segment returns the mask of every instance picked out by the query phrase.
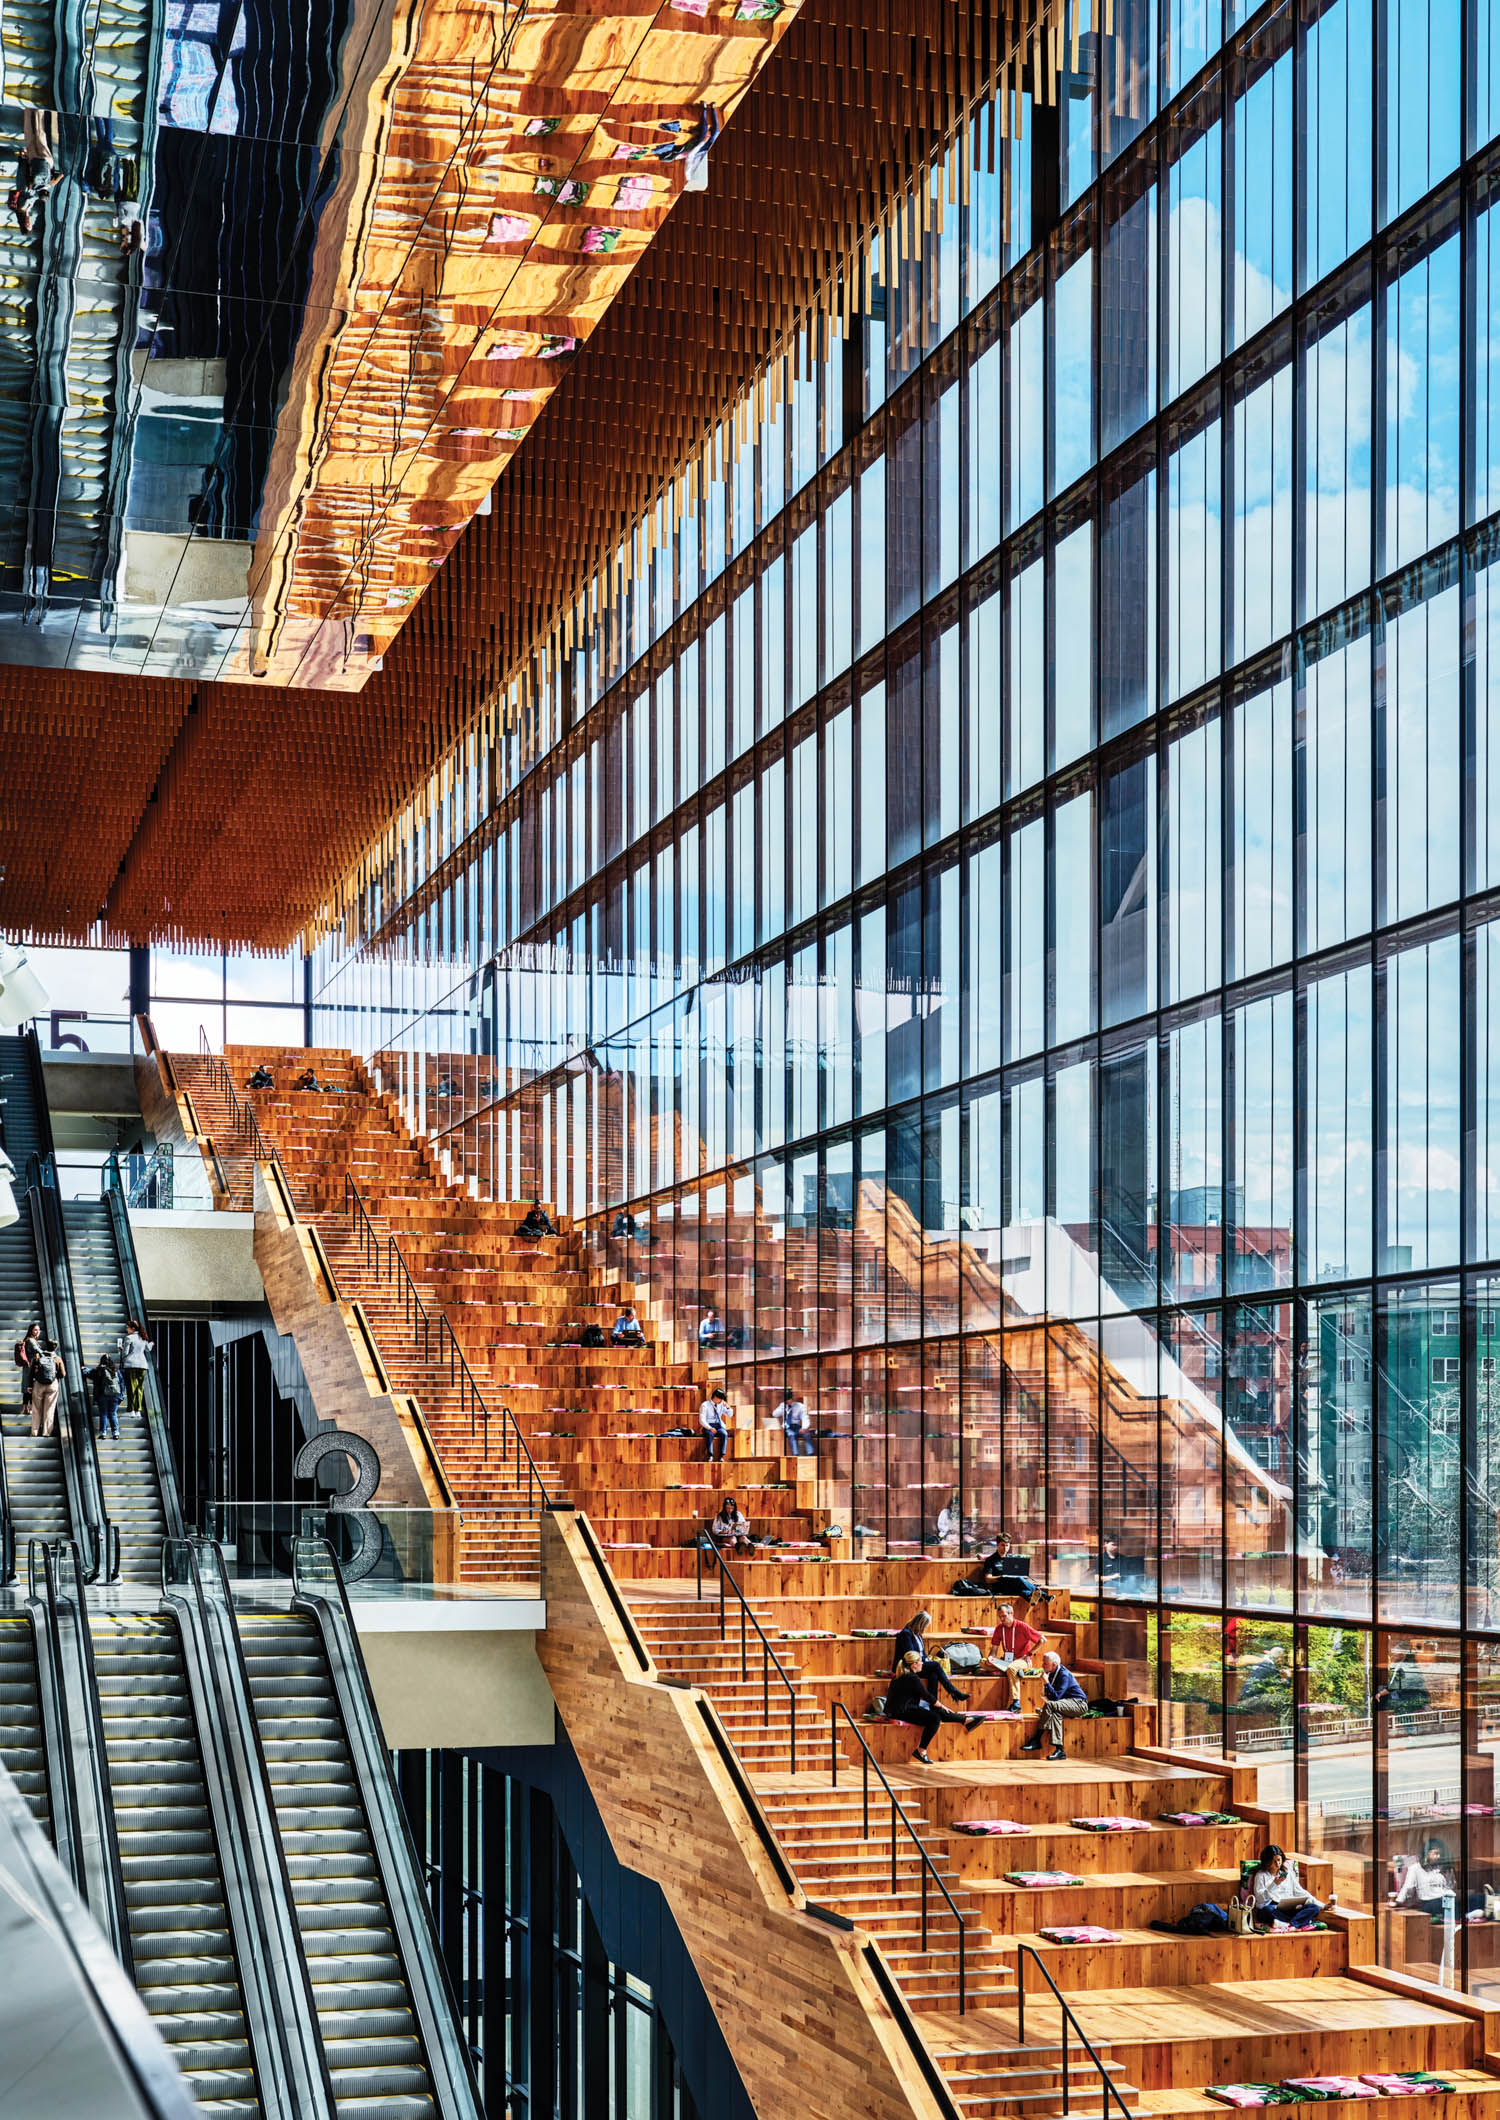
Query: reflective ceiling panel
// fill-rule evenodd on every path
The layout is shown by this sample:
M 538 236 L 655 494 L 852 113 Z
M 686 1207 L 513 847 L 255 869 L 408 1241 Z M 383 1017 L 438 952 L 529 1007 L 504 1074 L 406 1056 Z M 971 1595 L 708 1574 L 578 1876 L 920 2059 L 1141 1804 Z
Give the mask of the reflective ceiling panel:
M 708 182 L 713 143 L 800 0 L 574 0 L 83 0 L 79 7 L 10 0 L 0 15 L 0 135 L 8 144 L 0 262 L 0 661 L 134 674 L 357 689 L 385 651 L 683 188 Z

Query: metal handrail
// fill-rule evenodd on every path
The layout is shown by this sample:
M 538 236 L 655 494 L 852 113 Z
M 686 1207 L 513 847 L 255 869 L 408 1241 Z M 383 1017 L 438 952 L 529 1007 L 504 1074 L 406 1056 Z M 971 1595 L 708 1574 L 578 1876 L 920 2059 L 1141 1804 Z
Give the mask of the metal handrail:
M 1059 2008 L 1061 2019 L 1061 2093 L 1063 2114 L 1067 2116 L 1070 2106 L 1068 2038 L 1070 2027 L 1086 2051 L 1101 2079 L 1103 2120 L 1109 2120 L 1111 2096 L 1118 2107 L 1123 2120 L 1132 2120 L 1131 2111 L 1101 2058 L 1060 1991 L 1036 1948 L 1024 1942 L 1017 1945 L 1017 2037 L 1023 2046 L 1025 2038 L 1025 1985 L 1021 1959 L 1028 1956 L 1034 1961 Z
M 117 1152 L 111 1151 L 101 1172 L 101 1188 L 109 1214 L 127 1319 L 134 1318 L 145 1334 L 149 1323 L 130 1224 L 124 1185 Z M 182 1536 L 186 1528 L 166 1415 L 154 1366 L 148 1361 L 145 1372 L 143 1421 L 155 1468 L 167 1535 Z
M 54 1821 L 54 1840 L 74 1887 L 85 1897 L 82 1857 L 82 1837 L 75 1767 L 66 1689 L 63 1679 L 61 1636 L 53 1590 L 56 1582 L 46 1539 L 33 1537 L 28 1540 L 27 1590 L 29 1603 L 40 1613 L 47 1640 L 46 1671 L 38 1670 L 45 1748 L 49 1769 L 55 1769 L 55 1782 L 49 1773 L 49 1796 L 55 1806 L 59 1792 L 62 1800 L 63 1819 Z M 40 1600 L 36 1593 L 38 1554 L 41 1558 L 46 1597 Z M 57 1740 L 55 1748 L 46 1744 L 49 1722 Z
M 719 1570 L 719 1631 L 721 1641 L 727 1639 L 726 1585 L 732 1589 L 740 1607 L 741 1682 L 748 1682 L 748 1628 L 752 1626 L 762 1648 L 763 1715 L 765 1723 L 769 1725 L 770 1671 L 772 1665 L 786 1689 L 790 1705 L 790 1772 L 797 1771 L 797 1700 L 795 1687 L 733 1575 L 723 1554 L 697 1519 L 694 1544 L 697 1561 L 697 1597 L 702 1597 L 702 1561 L 705 1550 L 711 1555 Z
M 111 1904 L 106 1922 L 104 1909 L 93 1909 L 108 1932 L 126 1972 L 134 1979 L 134 1963 L 101 1705 L 94 1662 L 87 1599 L 85 1574 L 76 1542 L 68 1537 L 53 1541 L 31 1540 L 28 1555 L 28 1591 L 33 1600 L 36 1596 L 35 1559 L 40 1549 L 48 1603 L 55 1618 L 59 1590 L 58 1563 L 66 1560 L 73 1579 L 74 1618 L 79 1640 L 78 1663 L 89 1727 L 87 1745 L 95 1808 L 100 1823 Z M 60 1632 L 49 1618 L 49 1642 L 60 1652 Z M 63 1684 L 59 1663 L 59 1686 Z
M 924 1953 L 928 1947 L 928 1875 L 939 1889 L 958 1928 L 958 1991 L 959 2015 L 966 2014 L 966 1961 L 967 1923 L 958 1908 L 931 1855 L 922 1842 L 893 1787 L 846 1706 L 835 1699 L 830 1710 L 831 1780 L 836 1789 L 839 1759 L 838 1721 L 841 1714 L 862 1750 L 862 1836 L 868 1839 L 870 1806 L 869 1771 L 872 1766 L 891 1804 L 891 1894 L 896 1895 L 898 1864 L 896 1827 L 898 1819 L 909 1837 L 919 1859 L 921 1882 L 920 1925 L 921 1948 Z
M 240 1096 L 222 1056 L 215 1054 L 209 1045 L 206 1032 L 200 1023 L 199 1030 L 200 1057 L 211 1083 L 226 1097 L 237 1135 L 249 1139 L 255 1160 L 272 1164 L 280 1173 L 290 1200 L 291 1194 L 290 1182 L 276 1145 L 268 1139 L 260 1127 L 253 1108 Z
M 0 1584 L 9 1584 L 16 1579 L 16 1532 L 9 1490 L 5 1456 L 3 1429 L 0 1429 Z
M 488 1461 L 490 1411 L 445 1312 L 428 1310 L 394 1234 L 381 1235 L 350 1175 L 344 1174 L 344 1199 L 351 1226 L 360 1243 L 363 1262 L 380 1283 L 391 1278 L 402 1291 L 403 1314 L 415 1343 L 420 1345 L 424 1361 L 447 1362 L 450 1382 L 458 1384 L 460 1413 L 469 1413 L 471 1437 L 479 1429 L 483 1456 Z M 546 1507 L 551 1498 L 511 1407 L 500 1401 L 501 1466 L 507 1465 L 514 1446 L 517 1479 L 525 1465 L 528 1506 Z
M 378 1876 L 384 1886 L 397 1951 L 414 2008 L 415 2026 L 435 2095 L 436 2108 L 448 2120 L 479 2120 L 481 2108 L 473 2065 L 449 1968 L 440 1941 L 430 1898 L 423 1886 L 424 1870 L 376 1712 L 371 1684 L 344 1578 L 335 1553 L 326 1539 L 300 1536 L 293 1541 L 293 1609 L 314 1619 L 327 1663 L 335 1710 L 342 1723 L 354 1779 L 355 1799 L 364 1814 Z
M 60 1351 L 63 1389 L 59 1393 L 58 1425 L 66 1431 L 65 1464 L 70 1459 L 79 1507 L 75 1532 L 86 1532 L 90 1553 L 86 1580 L 114 1581 L 119 1571 L 119 1533 L 109 1516 L 84 1378 L 81 1342 L 55 1155 L 51 1149 L 27 1158 L 27 1189 L 34 1197 L 34 1239 L 42 1272 L 44 1317 Z

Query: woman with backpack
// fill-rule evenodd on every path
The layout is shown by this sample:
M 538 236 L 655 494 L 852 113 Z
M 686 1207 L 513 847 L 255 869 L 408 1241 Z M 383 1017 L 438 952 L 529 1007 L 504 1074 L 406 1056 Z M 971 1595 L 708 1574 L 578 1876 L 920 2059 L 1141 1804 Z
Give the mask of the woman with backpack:
M 54 1435 L 56 1426 L 56 1410 L 62 1379 L 62 1360 L 55 1344 L 47 1338 L 37 1343 L 30 1365 L 30 1387 L 31 1433 L 33 1437 Z
M 129 1409 L 136 1413 L 144 1413 L 145 1384 L 149 1358 L 155 1343 L 145 1337 L 139 1321 L 130 1319 L 121 1347 L 121 1365 L 123 1372 Z

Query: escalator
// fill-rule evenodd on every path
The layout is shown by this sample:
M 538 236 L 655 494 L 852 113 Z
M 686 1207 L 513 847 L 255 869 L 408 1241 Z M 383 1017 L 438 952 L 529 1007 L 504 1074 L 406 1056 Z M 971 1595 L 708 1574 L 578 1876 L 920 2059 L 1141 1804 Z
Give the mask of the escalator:
M 29 1419 L 20 1409 L 20 1372 L 11 1365 L 11 1351 L 31 1322 L 44 1320 L 43 1296 L 32 1217 L 24 1209 L 18 1221 L 0 1230 L 0 1423 L 0 1454 L 16 1552 L 24 1553 L 28 1539 L 68 1536 L 71 1529 L 60 1437 L 31 1438 Z M 0 1034 L 0 1139 L 16 1168 L 18 1189 L 30 1158 L 45 1151 L 50 1139 L 37 1094 L 34 1061 L 22 1036 Z
M 171 1615 L 95 1612 L 90 1623 L 134 1974 L 142 1999 L 204 2110 L 231 2120 L 259 2120 L 262 2111 L 199 1736 L 177 1622 Z
M 121 1581 L 159 1583 L 162 1541 L 170 1528 L 180 1533 L 180 1524 L 169 1527 L 156 1455 L 145 1417 L 121 1404 L 118 1438 L 99 1436 L 97 1445 L 100 1482 L 109 1518 L 119 1535 Z M 105 1353 L 117 1356 L 127 1322 L 135 1313 L 128 1303 L 108 1200 L 66 1199 L 61 1205 L 80 1352 L 85 1368 L 92 1368 Z
M 270 1777 L 339 2117 L 369 2114 L 384 2120 L 438 2120 L 432 2087 L 321 1635 L 311 1616 L 296 1612 L 238 1615 L 254 1706 Z
M 53 1827 L 37 1644 L 31 1616 L 26 1612 L 0 1611 L 0 1759 L 27 1802 L 36 1820 L 51 1839 Z

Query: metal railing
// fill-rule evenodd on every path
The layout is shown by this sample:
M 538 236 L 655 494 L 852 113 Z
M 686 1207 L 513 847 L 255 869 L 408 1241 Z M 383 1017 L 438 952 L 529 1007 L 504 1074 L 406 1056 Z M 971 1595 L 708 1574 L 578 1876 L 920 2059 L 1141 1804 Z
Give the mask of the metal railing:
M 204 1027 L 199 1026 L 200 1060 L 211 1084 L 226 1099 L 237 1136 L 248 1141 L 256 1160 L 271 1164 L 279 1173 L 289 1201 L 292 1197 L 290 1182 L 276 1145 L 268 1139 L 260 1127 L 254 1111 L 237 1090 L 223 1058 L 212 1051 Z
M 16 1573 L 16 1534 L 7 1476 L 3 1433 L 0 1433 L 0 1584 L 8 1584 L 14 1581 Z
M 445 1313 L 426 1306 L 394 1234 L 379 1231 L 351 1177 L 344 1173 L 344 1205 L 366 1269 L 382 1285 L 389 1281 L 399 1290 L 404 1324 L 425 1362 L 447 1367 L 449 1382 L 457 1388 L 460 1414 L 468 1414 L 471 1435 L 480 1434 L 483 1457 L 490 1462 L 490 1410 Z M 504 1471 L 514 1454 L 516 1481 L 525 1477 L 528 1506 L 544 1508 L 550 1499 L 530 1449 L 510 1407 L 502 1402 L 494 1410 L 501 1437 L 499 1464 Z
M 741 1682 L 749 1682 L 749 1632 L 752 1628 L 761 1645 L 762 1658 L 763 1719 L 769 1727 L 770 1707 L 770 1674 L 773 1667 L 787 1693 L 790 1709 L 789 1767 L 794 1774 L 797 1769 L 797 1691 L 735 1578 L 723 1554 L 699 1520 L 694 1541 L 697 1560 L 697 1596 L 701 1601 L 705 1552 L 713 1559 L 718 1571 L 719 1632 L 721 1641 L 727 1639 L 727 1614 L 726 1585 L 738 1602 L 740 1624 Z
M 55 1156 L 51 1149 L 27 1158 L 27 1188 L 32 1210 L 33 1237 L 42 1284 L 43 1318 L 61 1356 L 57 1416 L 74 1535 L 87 1547 L 86 1580 L 115 1581 L 120 1562 L 119 1530 L 108 1514 L 85 1381 L 76 1302 Z
M 101 1189 L 109 1216 L 127 1319 L 135 1319 L 144 1335 L 148 1330 L 149 1320 L 135 1251 L 121 1169 L 117 1155 L 111 1151 L 101 1172 Z M 156 1475 L 167 1536 L 181 1536 L 186 1530 L 167 1420 L 154 1365 L 149 1359 L 144 1372 L 142 1417 Z
M 108 1935 L 128 1975 L 134 1979 L 134 1963 L 101 1705 L 92 1650 L 85 1575 L 76 1542 L 69 1537 L 48 1541 L 33 1538 L 28 1546 L 28 1596 L 38 1603 L 37 1564 L 39 1554 L 47 1613 L 46 1623 L 58 1682 L 66 1698 L 66 1679 L 58 1611 L 64 1598 L 71 1601 L 76 1653 L 72 1659 L 88 1729 L 82 1747 L 88 1763 L 90 1814 L 98 1829 L 100 1871 L 96 1890 L 107 1903 L 99 1905 L 94 1890 L 86 1890 L 93 1913 Z M 80 1890 L 87 1884 L 81 1799 L 76 1786 L 78 1747 L 73 1747 L 74 1799 L 79 1823 Z
M 908 1837 L 919 1863 L 920 1887 L 920 1949 L 927 1952 L 929 1927 L 928 1878 L 936 1885 L 958 1929 L 958 2005 L 961 2016 L 966 2010 L 966 1961 L 967 1923 L 890 1782 L 846 1706 L 835 1700 L 830 1709 L 831 1780 L 837 1788 L 839 1759 L 839 1719 L 841 1715 L 862 1751 L 862 1836 L 868 1840 L 870 1829 L 870 1768 L 874 1770 L 890 1803 L 890 1889 L 893 1897 L 898 1891 L 898 1821 Z
M 1039 1970 L 1058 2007 L 1061 2020 L 1061 2103 L 1064 2116 L 1070 2112 L 1070 2073 L 1069 2038 L 1070 2030 L 1087 2054 L 1100 2078 L 1102 2120 L 1109 2120 L 1112 2099 L 1124 2120 L 1132 2120 L 1131 2110 L 1099 2054 L 1061 1993 L 1037 1950 L 1029 1944 L 1021 1943 L 1017 1945 L 1017 2034 L 1020 2045 L 1025 2044 L 1025 1987 L 1023 1959 L 1030 1958 Z

